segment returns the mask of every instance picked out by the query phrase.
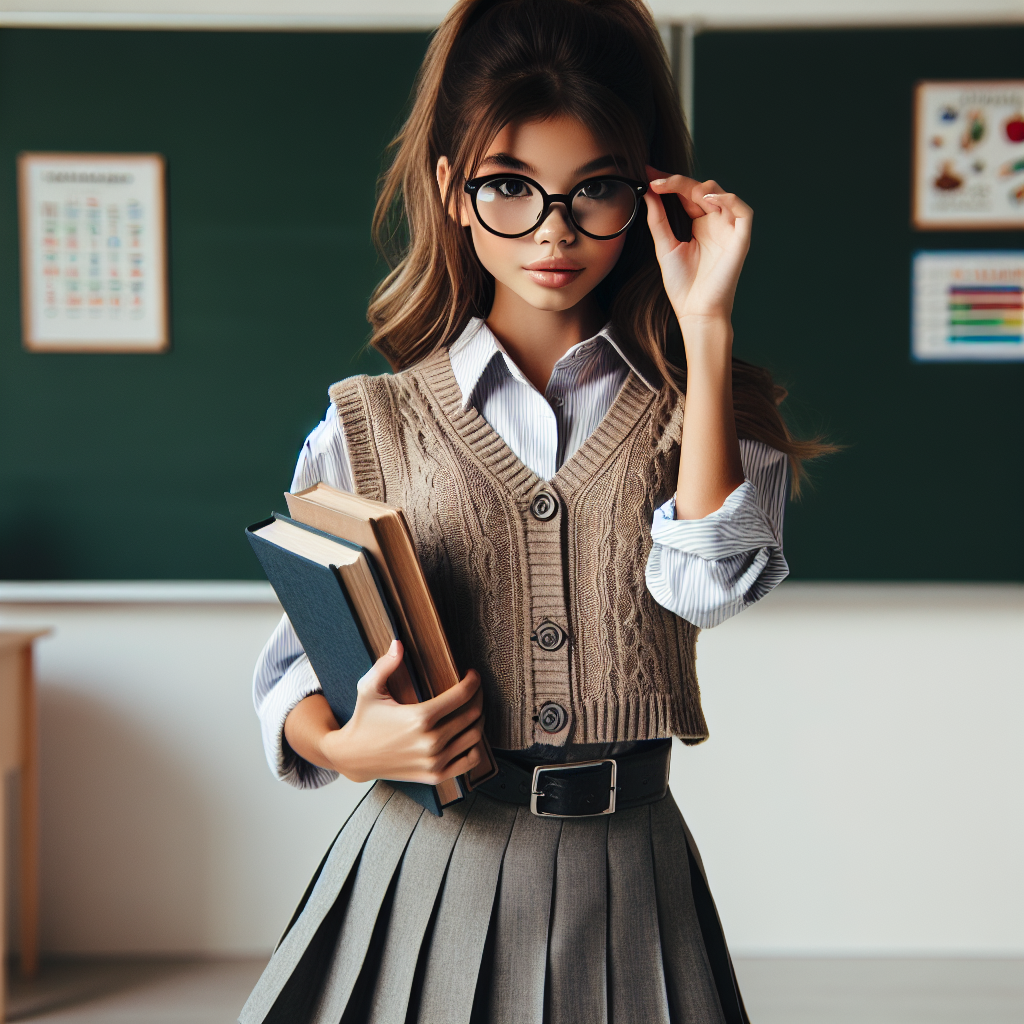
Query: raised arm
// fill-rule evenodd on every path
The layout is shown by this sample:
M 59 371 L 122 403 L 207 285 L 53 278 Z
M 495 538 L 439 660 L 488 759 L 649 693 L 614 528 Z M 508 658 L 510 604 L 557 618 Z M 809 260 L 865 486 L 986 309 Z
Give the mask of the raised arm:
M 646 196 L 648 220 L 667 293 L 681 326 L 687 361 L 687 390 L 675 508 L 677 519 L 701 519 L 721 508 L 727 497 L 744 482 L 733 411 L 732 388 L 732 309 L 737 283 L 750 242 L 752 210 L 736 196 L 724 193 L 715 181 L 698 182 L 682 175 L 664 175 L 648 166 L 652 186 Z M 682 243 L 673 234 L 660 195 L 676 193 L 693 222 L 691 240 Z

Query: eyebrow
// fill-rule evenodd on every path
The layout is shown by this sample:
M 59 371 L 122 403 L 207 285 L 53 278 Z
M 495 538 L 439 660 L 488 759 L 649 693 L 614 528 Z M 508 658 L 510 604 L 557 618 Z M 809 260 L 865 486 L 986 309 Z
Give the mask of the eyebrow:
M 610 154 L 597 158 L 587 163 L 576 168 L 574 174 L 584 175 L 609 166 L 618 167 L 618 160 Z
M 508 153 L 500 152 L 487 155 L 481 163 L 486 164 L 496 164 L 501 167 L 514 171 L 537 174 L 536 168 Z M 574 175 L 585 175 L 610 166 L 614 168 L 618 166 L 618 160 L 610 154 L 606 154 L 574 169 Z
M 490 154 L 483 159 L 482 164 L 488 164 L 492 163 L 510 170 L 525 172 L 537 173 L 536 168 L 529 164 L 505 152 L 501 152 L 494 154 Z

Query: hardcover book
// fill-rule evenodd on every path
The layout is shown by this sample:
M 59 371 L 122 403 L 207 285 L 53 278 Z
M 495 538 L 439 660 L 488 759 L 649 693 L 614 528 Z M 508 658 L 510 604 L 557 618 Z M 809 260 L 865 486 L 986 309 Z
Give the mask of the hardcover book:
M 408 653 L 414 674 L 428 692 L 424 696 L 435 696 L 455 685 L 461 677 L 415 548 L 411 532 L 402 509 L 319 483 L 302 491 L 285 494 L 290 514 L 295 520 L 360 546 L 372 556 L 399 635 Z M 460 777 L 467 791 L 497 773 L 497 766 L 489 743 L 484 737 L 481 741 L 481 764 L 469 774 Z
M 272 518 L 249 527 L 245 532 L 300 640 L 337 721 L 344 725 L 355 709 L 358 681 L 400 634 L 372 558 L 361 546 L 276 514 Z M 464 797 L 464 789 L 458 779 L 449 779 L 436 786 L 402 781 L 390 782 L 438 816 L 443 807 Z M 388 682 L 393 697 L 401 703 L 413 703 L 425 698 L 429 692 L 419 682 L 407 656 Z

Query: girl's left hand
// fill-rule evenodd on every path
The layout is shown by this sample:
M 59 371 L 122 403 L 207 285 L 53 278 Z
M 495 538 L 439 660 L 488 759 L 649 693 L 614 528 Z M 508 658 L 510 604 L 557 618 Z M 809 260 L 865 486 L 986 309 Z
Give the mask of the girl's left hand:
M 645 197 L 648 209 L 648 219 L 667 294 L 681 323 L 688 319 L 730 319 L 737 283 L 750 242 L 753 210 L 734 194 L 724 192 L 714 180 L 700 182 L 682 175 L 667 175 L 648 165 L 650 187 Z M 682 243 L 675 236 L 666 216 L 661 194 L 677 194 L 692 222 L 692 239 Z

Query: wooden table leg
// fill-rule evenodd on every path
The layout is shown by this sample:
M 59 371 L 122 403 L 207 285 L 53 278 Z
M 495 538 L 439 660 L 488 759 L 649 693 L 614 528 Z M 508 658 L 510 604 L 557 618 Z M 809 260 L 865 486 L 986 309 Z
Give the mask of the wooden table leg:
M 37 702 L 33 668 L 33 645 L 29 642 L 22 651 L 22 756 L 20 777 L 20 948 L 21 971 L 25 975 L 34 975 L 38 968 L 39 938 L 39 748 Z
M 6 942 L 6 902 L 4 886 L 0 884 L 0 1022 L 6 1020 L 6 963 L 7 959 Z M 0 762 L 0 881 L 6 880 L 6 869 L 5 858 L 7 842 L 6 830 L 7 812 L 6 794 L 7 790 L 7 776 Z

